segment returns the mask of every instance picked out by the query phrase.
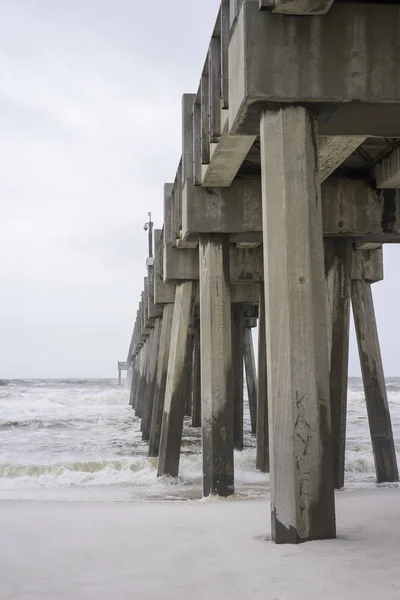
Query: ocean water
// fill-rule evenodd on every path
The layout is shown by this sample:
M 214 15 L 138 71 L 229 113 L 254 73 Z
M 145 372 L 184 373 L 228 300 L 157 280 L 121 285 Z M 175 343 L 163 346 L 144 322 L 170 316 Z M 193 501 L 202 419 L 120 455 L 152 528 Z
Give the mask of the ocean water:
M 200 431 L 190 427 L 190 419 L 185 422 L 179 478 L 156 478 L 156 460 L 147 457 L 147 445 L 141 441 L 140 422 L 128 404 L 128 391 L 113 380 L 1 380 L 0 385 L 0 499 L 123 501 L 144 500 L 182 500 L 201 497 L 201 479 Z M 362 383 L 360 379 L 351 379 L 349 383 L 349 399 L 346 468 L 346 488 L 375 485 L 374 466 Z M 255 470 L 255 438 L 251 435 L 247 406 L 245 420 L 245 451 L 235 453 L 235 486 L 237 497 L 256 498 L 268 494 L 270 477 Z M 400 454 L 400 378 L 387 380 L 387 387 L 397 450 Z

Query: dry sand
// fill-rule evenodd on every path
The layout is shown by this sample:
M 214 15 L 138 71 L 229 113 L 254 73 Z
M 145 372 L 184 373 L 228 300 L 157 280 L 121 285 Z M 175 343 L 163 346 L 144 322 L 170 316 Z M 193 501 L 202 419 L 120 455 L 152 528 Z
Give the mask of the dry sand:
M 322 599 L 351 600 L 400 600 L 400 489 L 373 489 L 337 494 L 338 540 L 310 543 L 299 546 L 276 546 L 265 539 L 269 533 L 269 506 L 265 500 L 253 501 L 217 500 L 180 503 L 91 503 L 0 502 L 0 599 L 7 599 L 135 599 L 148 600 L 169 599 L 205 600 L 210 599 L 317 600 Z

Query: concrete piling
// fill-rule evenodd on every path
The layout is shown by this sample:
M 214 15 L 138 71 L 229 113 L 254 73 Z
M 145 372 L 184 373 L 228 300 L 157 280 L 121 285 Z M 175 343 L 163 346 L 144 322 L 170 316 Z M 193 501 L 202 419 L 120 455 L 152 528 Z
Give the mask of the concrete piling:
M 234 448 L 238 450 L 243 450 L 243 393 L 244 381 L 243 376 L 244 354 L 244 304 L 232 304 L 231 310 L 232 328 L 232 378 L 231 391 L 233 398 L 233 409 L 234 413 L 233 424 Z
M 257 412 L 257 381 L 252 333 L 252 328 L 246 325 L 249 319 L 245 319 L 244 336 L 244 360 L 246 377 L 248 401 L 251 421 L 251 430 L 252 434 L 256 434 Z
M 318 177 L 317 132 L 315 119 L 304 107 L 299 106 L 264 112 L 261 119 L 262 193 L 263 213 L 264 259 L 269 282 L 265 286 L 266 310 L 268 316 L 267 339 L 268 387 L 271 412 L 271 491 L 272 535 L 277 543 L 297 543 L 313 539 L 324 539 L 335 536 L 335 521 L 330 414 L 327 327 L 323 256 L 323 241 L 320 185 Z
M 144 441 L 150 441 L 150 435 L 152 416 L 154 401 L 156 383 L 159 352 L 159 348 L 161 332 L 161 324 L 162 320 L 161 318 L 157 318 L 154 325 L 153 334 L 151 345 L 149 363 L 149 379 L 146 392 L 144 412 L 143 420 L 142 439 Z
M 157 361 L 157 370 L 154 394 L 150 433 L 149 448 L 149 456 L 153 457 L 157 457 L 159 453 L 159 449 L 161 432 L 162 420 L 164 409 L 165 393 L 168 369 L 168 365 L 172 327 L 174 304 L 164 304 L 160 336 L 158 360 Z
M 267 375 L 266 338 L 265 301 L 264 285 L 260 285 L 259 315 L 258 332 L 258 371 L 257 394 L 257 415 L 256 438 L 256 468 L 262 472 L 270 472 L 269 428 L 268 394 Z
M 201 427 L 201 375 L 200 352 L 200 320 L 196 317 L 194 322 L 193 351 L 193 374 L 192 397 L 192 427 L 196 428 Z
M 229 241 L 226 235 L 200 235 L 199 249 L 200 269 L 200 311 L 202 427 L 203 445 L 203 496 L 215 494 L 226 496 L 233 494 L 234 489 L 233 440 L 233 400 L 231 390 L 232 365 L 231 310 L 229 276 Z
M 368 417 L 375 464 L 377 483 L 399 481 L 398 469 L 389 408 L 375 315 L 371 284 L 383 278 L 383 270 L 381 264 L 381 251 L 375 251 L 368 253 L 361 251 L 355 251 L 354 255 L 353 276 L 351 291 L 352 305 L 365 393 Z M 370 262 L 372 272 L 366 274 L 364 265 L 364 272 L 361 274 L 360 262 Z
M 330 392 L 334 485 L 336 489 L 344 488 L 345 468 L 346 424 L 347 408 L 348 368 L 349 338 L 350 306 L 352 253 L 352 240 L 327 238 L 325 242 L 325 272 L 327 283 L 328 315 L 328 342 L 330 365 Z
M 185 409 L 185 399 L 183 390 L 185 362 L 190 351 L 190 340 L 191 336 L 190 325 L 193 303 L 194 285 L 192 281 L 188 281 L 177 284 L 174 307 L 165 397 L 159 452 L 158 476 L 169 475 L 178 476 L 183 425 Z
M 146 278 L 126 363 L 131 386 L 129 402 L 142 420 L 143 440 L 149 439 L 149 456 L 159 456 L 158 474 L 178 475 L 184 415 L 191 416 L 193 427 L 202 427 L 203 494 L 227 496 L 234 492 L 234 448 L 243 449 L 243 365 L 246 373 L 252 432 L 256 434 L 256 466 L 261 472 L 271 471 L 272 538 L 278 544 L 330 538 L 336 535 L 334 489 L 344 486 L 350 301 L 353 306 L 378 482 L 399 479 L 370 284 L 383 278 L 381 244 L 400 243 L 400 155 L 396 139 L 400 137 L 400 95 L 396 77 L 399 6 L 390 4 L 340 3 L 292 0 L 275 2 L 275 8 L 264 0 L 222 1 L 197 90 L 182 97 L 182 152 L 173 182 L 164 185 L 164 222 L 161 230 L 154 230 L 154 256 L 151 236 Z M 259 302 L 258 374 L 256 378 L 251 329 Z M 344 26 L 347 32 L 339 54 L 332 52 L 332 41 Z M 348 68 L 358 56 L 356 85 Z M 382 85 L 372 85 L 377 76 Z

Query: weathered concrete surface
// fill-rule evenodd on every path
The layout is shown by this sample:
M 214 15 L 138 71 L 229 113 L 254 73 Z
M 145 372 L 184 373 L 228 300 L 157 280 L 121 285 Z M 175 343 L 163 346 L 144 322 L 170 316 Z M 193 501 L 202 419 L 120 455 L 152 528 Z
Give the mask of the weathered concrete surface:
M 281 15 L 258 11 L 257 2 L 246 0 L 238 17 L 229 48 L 229 114 L 230 134 L 258 135 L 260 109 L 268 103 L 316 103 L 321 135 L 379 135 L 397 138 L 400 134 L 400 95 L 398 58 L 400 51 L 400 39 L 398 33 L 400 21 L 400 6 L 362 3 L 335 3 L 327 15 L 314 17 Z M 338 31 L 340 31 L 340 52 L 338 52 Z
M 322 199 L 324 235 L 329 237 L 340 236 L 358 237 L 371 241 L 382 242 L 400 241 L 400 190 L 374 190 L 366 182 L 359 180 L 329 179 L 324 182 L 322 188 Z M 200 233 L 221 233 L 239 234 L 242 242 L 253 242 L 255 233 L 262 233 L 261 185 L 258 180 L 244 181 L 239 180 L 234 183 L 235 192 L 231 194 L 231 189 L 211 189 L 194 186 L 187 181 L 183 191 L 183 226 L 182 235 L 187 239 L 197 239 Z M 320 151 L 320 162 L 328 159 L 322 147 Z M 246 187 L 248 192 L 244 194 Z
M 143 419 L 142 436 L 142 441 L 149 441 L 154 400 L 157 375 L 157 366 L 159 353 L 159 349 L 161 329 L 161 318 L 157 318 L 155 321 L 149 356 L 149 379 L 146 394 Z
M 268 391 L 267 380 L 267 367 L 266 344 L 265 296 L 264 284 L 260 288 L 259 316 L 258 335 L 258 375 L 257 398 L 257 416 L 256 439 L 256 468 L 263 472 L 270 472 L 269 431 Z
M 260 10 L 271 10 L 275 13 L 295 15 L 323 15 L 328 12 L 332 5 L 334 0 L 259 0 L 259 6 Z
M 378 188 L 391 188 L 395 189 L 400 187 L 400 147 L 396 147 L 388 156 L 384 158 L 380 164 L 376 166 L 375 170 L 376 184 Z
M 243 450 L 243 395 L 244 381 L 243 377 L 244 357 L 244 304 L 232 304 L 231 308 L 232 330 L 231 338 L 232 340 L 232 387 L 231 387 L 233 399 L 233 426 L 234 448 L 238 450 Z
M 248 398 L 251 422 L 251 429 L 253 434 L 256 434 L 257 412 L 257 382 L 254 352 L 252 333 L 252 331 L 250 327 L 245 326 L 244 333 L 244 359 L 246 378 Z
M 322 183 L 326 179 L 365 141 L 366 137 L 364 136 L 321 136 L 319 140 L 320 180 Z
M 205 188 L 198 186 L 194 186 L 191 180 L 187 180 L 184 185 L 182 197 L 182 235 L 183 239 L 203 233 L 225 233 L 252 232 L 261 231 L 261 189 L 259 180 L 242 180 L 236 179 L 229 188 Z
M 330 366 L 330 391 L 334 484 L 336 489 L 344 488 L 345 466 L 346 432 L 348 372 L 349 335 L 352 255 L 353 251 L 351 239 L 325 239 L 325 274 L 327 282 L 328 315 L 328 335 Z
M 160 336 L 159 351 L 157 365 L 157 371 L 154 395 L 150 434 L 149 447 L 149 456 L 153 457 L 157 457 L 159 453 L 160 438 L 161 432 L 162 420 L 164 408 L 165 393 L 168 369 L 168 365 L 171 335 L 172 328 L 173 314 L 174 309 L 173 304 L 165 304 L 163 311 L 163 315 Z
M 231 313 L 229 282 L 229 241 L 225 235 L 205 235 L 200 237 L 200 313 L 201 335 L 201 380 L 202 414 L 203 464 L 203 492 L 206 497 L 212 494 L 227 496 L 234 493 L 233 438 L 233 403 L 230 391 L 232 372 Z
M 388 402 L 377 328 L 372 297 L 371 283 L 364 280 L 352 280 L 352 304 L 364 385 L 370 430 L 376 470 L 377 482 L 390 482 L 399 481 L 399 477 Z
M 225 132 L 220 138 L 214 149 L 210 153 L 210 162 L 204 169 L 202 175 L 202 186 L 207 187 L 229 187 L 235 178 L 242 164 L 256 139 L 256 136 L 232 136 Z
M 194 336 L 193 359 L 193 396 L 192 419 L 192 426 L 196 428 L 201 427 L 201 374 L 200 351 L 200 322 L 196 317 L 194 324 Z
M 166 284 L 163 280 L 163 243 L 161 230 L 156 229 L 154 232 L 154 276 L 154 302 L 161 305 L 174 302 L 175 298 L 175 283 L 171 282 Z
M 371 283 L 375 283 L 383 280 L 384 276 L 383 255 L 382 247 L 378 249 L 368 250 L 356 250 L 353 252 L 352 263 L 352 269 L 351 276 L 352 280 L 365 280 Z
M 179 283 L 176 287 L 176 292 L 174 308 L 166 387 L 159 453 L 158 476 L 167 475 L 178 476 L 183 424 L 185 409 L 185 400 L 183 392 L 184 369 L 186 357 L 189 351 L 190 333 L 189 329 L 194 297 L 194 285 L 192 281 Z
M 366 182 L 357 180 L 349 181 L 332 179 L 325 182 L 322 187 L 322 193 L 323 201 L 322 206 L 324 235 L 328 237 L 337 236 L 344 236 L 361 238 L 365 241 L 383 242 L 400 241 L 400 193 L 396 190 L 373 190 Z
M 163 253 L 163 274 L 164 282 L 170 282 L 174 280 L 198 280 L 199 276 L 198 261 L 198 249 L 178 249 L 164 244 Z
M 299 543 L 307 540 L 331 538 L 336 536 L 330 414 L 328 348 L 320 183 L 319 183 L 316 122 L 303 107 L 291 107 L 275 111 L 264 111 L 261 121 L 262 179 L 263 193 L 264 259 L 268 280 L 265 286 L 267 323 L 268 392 L 271 415 L 271 493 L 273 538 L 278 543 Z

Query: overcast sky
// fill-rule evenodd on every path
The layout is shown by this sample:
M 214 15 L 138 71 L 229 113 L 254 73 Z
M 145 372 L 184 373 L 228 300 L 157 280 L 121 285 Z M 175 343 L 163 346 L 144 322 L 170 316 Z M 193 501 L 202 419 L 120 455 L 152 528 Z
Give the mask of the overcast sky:
M 0 237 L 0 378 L 23 377 L 99 377 L 116 376 L 116 361 L 126 357 L 145 269 L 146 237 L 142 227 L 151 209 L 157 227 L 162 221 L 162 184 L 174 178 L 181 147 L 181 93 L 196 91 L 219 0 L 156 0 L 144 2 L 133 0 L 0 0 L 0 196 L 1 206 Z M 386 249 L 386 282 L 376 285 L 375 294 L 386 371 L 388 375 L 400 374 L 398 357 L 399 319 L 393 317 L 400 287 L 396 279 L 398 248 Z M 352 375 L 360 372 L 353 342 L 350 365 Z

